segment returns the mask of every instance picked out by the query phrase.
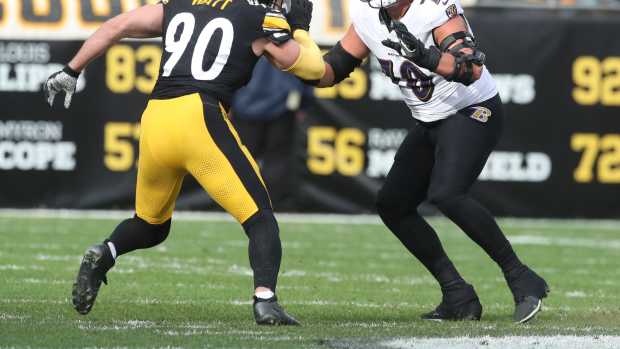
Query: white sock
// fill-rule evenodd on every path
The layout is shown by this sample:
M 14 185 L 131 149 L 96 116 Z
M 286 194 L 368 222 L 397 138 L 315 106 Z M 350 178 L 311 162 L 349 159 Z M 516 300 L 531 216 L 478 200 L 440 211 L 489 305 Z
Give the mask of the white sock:
M 109 248 L 111 253 L 114 260 L 116 259 L 117 255 L 116 249 L 113 243 L 109 241 L 108 240 L 107 244 Z
M 270 290 L 266 291 L 264 291 L 256 292 L 255 295 L 257 298 L 262 299 L 269 299 L 276 295 L 275 294 L 275 293 Z

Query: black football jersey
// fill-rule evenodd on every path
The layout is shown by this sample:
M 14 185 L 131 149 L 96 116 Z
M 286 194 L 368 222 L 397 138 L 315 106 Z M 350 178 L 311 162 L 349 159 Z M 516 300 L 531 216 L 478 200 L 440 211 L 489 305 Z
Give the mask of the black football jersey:
M 279 44 L 291 39 L 290 28 L 285 17 L 281 12 L 265 6 L 254 0 L 168 0 L 162 2 L 164 9 L 162 56 L 158 80 L 150 98 L 158 99 L 178 97 L 189 93 L 200 92 L 213 97 L 228 106 L 234 92 L 249 81 L 258 58 L 252 50 L 252 44 L 257 38 L 265 37 Z

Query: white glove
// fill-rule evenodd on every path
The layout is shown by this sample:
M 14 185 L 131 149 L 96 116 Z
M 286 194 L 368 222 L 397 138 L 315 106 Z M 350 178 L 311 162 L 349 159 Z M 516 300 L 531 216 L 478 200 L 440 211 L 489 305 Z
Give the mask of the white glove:
M 43 86 L 45 97 L 49 105 L 52 106 L 56 95 L 60 92 L 65 92 L 65 96 L 64 105 L 65 109 L 68 109 L 71 103 L 72 96 L 76 88 L 78 78 L 80 73 L 73 70 L 67 66 L 63 70 L 53 73 L 46 81 Z

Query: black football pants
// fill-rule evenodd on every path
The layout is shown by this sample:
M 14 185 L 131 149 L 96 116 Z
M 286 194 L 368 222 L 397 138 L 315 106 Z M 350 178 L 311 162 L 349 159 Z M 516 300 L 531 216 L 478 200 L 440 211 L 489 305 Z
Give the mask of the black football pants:
M 503 124 L 503 112 L 500 98 L 497 96 L 482 103 L 465 108 L 444 120 L 428 123 L 417 121 L 397 151 L 394 163 L 377 198 L 378 213 L 387 226 L 414 256 L 418 258 L 439 282 L 443 289 L 463 281 L 447 256 L 436 233 L 417 211 L 417 207 L 425 200 L 437 206 L 440 211 L 456 224 L 492 258 L 505 272 L 521 265 L 512 248 L 490 213 L 469 195 L 468 191 L 479 175 L 490 153 L 499 140 Z

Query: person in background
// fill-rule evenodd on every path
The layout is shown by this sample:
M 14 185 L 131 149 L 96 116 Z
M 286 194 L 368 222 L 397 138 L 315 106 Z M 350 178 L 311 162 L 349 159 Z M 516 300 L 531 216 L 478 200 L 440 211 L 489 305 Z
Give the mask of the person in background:
M 313 99 L 313 89 L 291 75 L 274 68 L 266 59 L 262 58 L 257 64 L 254 70 L 251 81 L 234 95 L 231 110 L 232 120 L 244 144 L 260 165 L 261 172 L 271 195 L 272 204 L 276 210 L 285 210 L 293 208 L 292 188 L 295 182 L 295 174 L 289 171 L 291 164 L 294 160 L 295 129 L 297 117 L 301 115 L 300 110 Z

